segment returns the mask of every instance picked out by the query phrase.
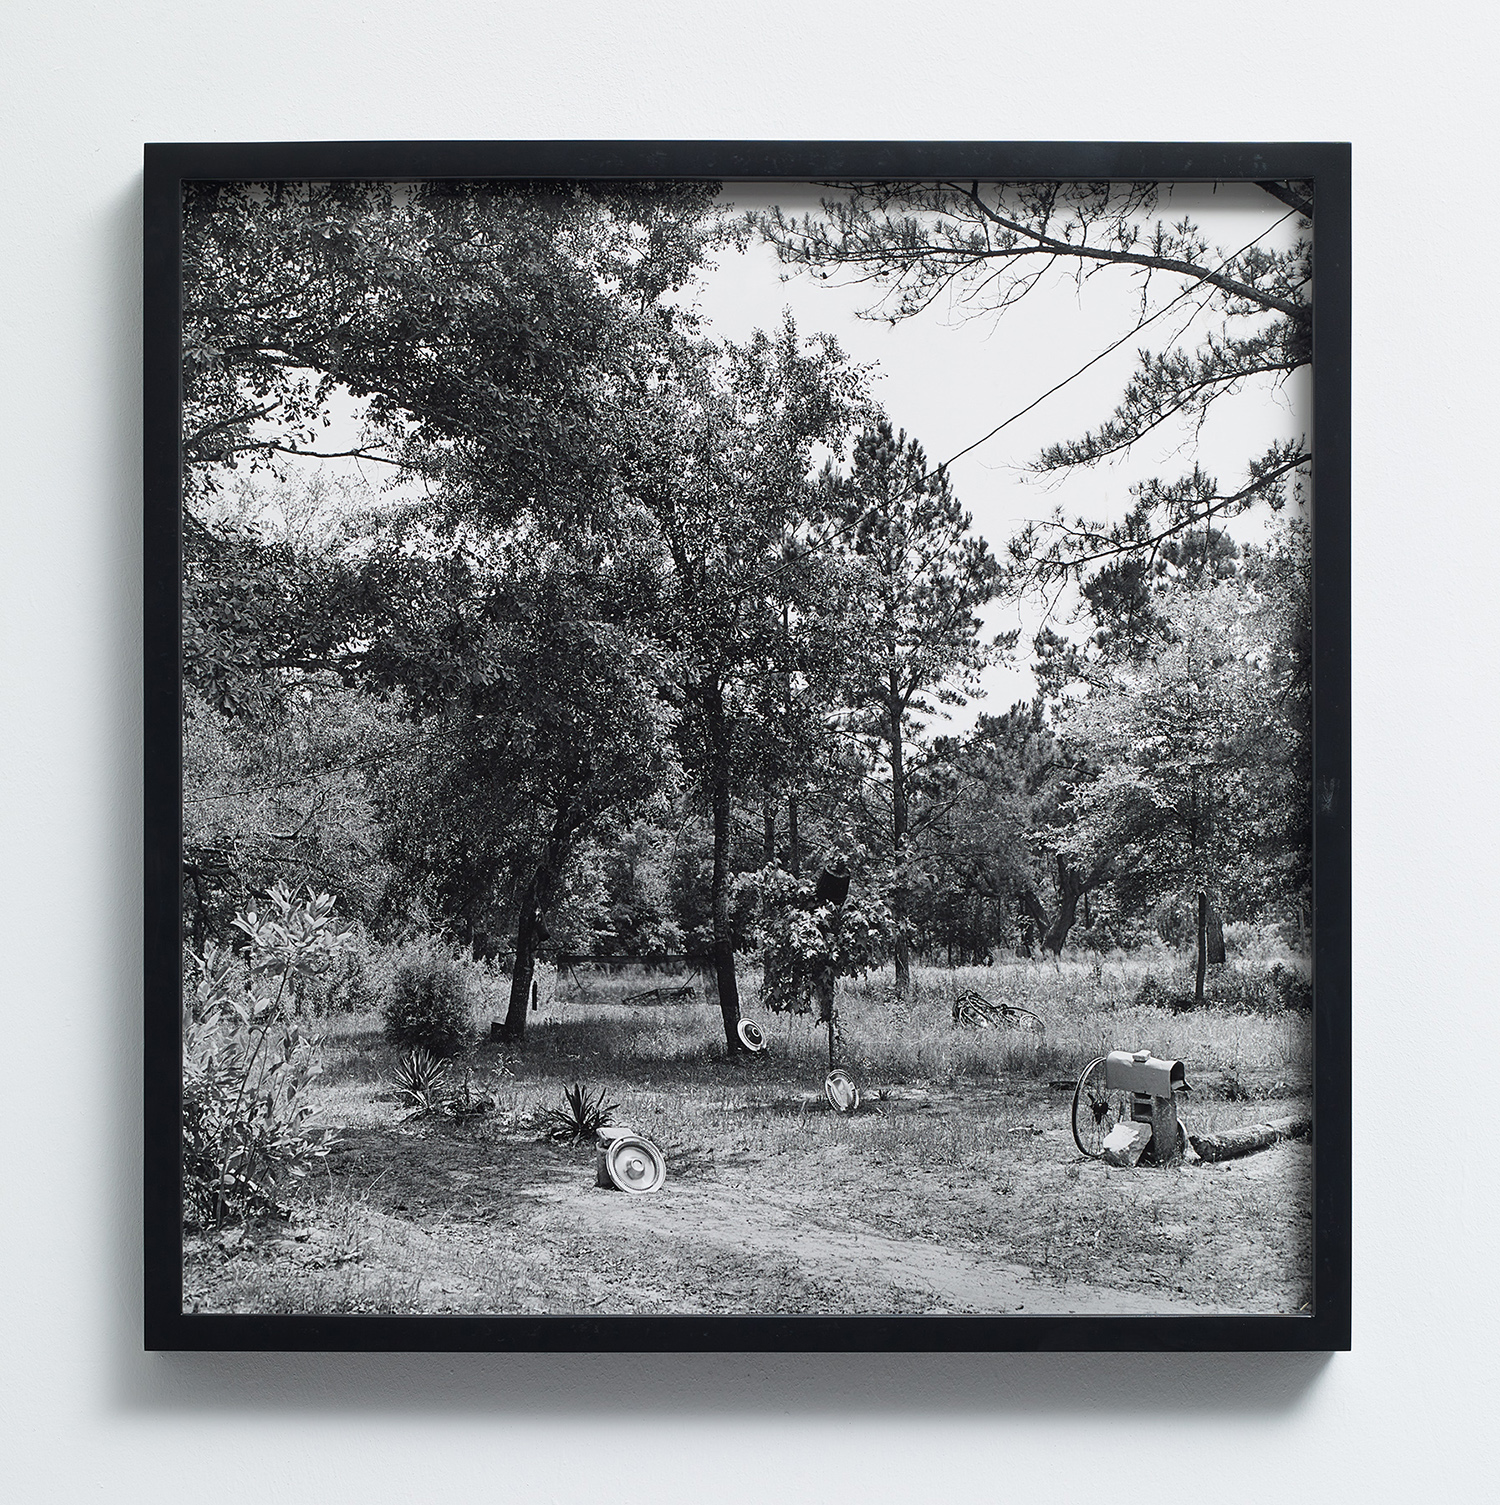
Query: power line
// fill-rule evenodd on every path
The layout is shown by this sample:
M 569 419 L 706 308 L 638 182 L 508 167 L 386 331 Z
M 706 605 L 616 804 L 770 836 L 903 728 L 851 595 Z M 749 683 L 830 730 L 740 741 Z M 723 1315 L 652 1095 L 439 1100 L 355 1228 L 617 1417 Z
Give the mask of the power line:
M 919 481 L 918 486 L 981 445 L 1032 410 L 1085 372 L 1185 299 L 1206 281 L 1243 255 L 1298 211 L 1289 210 L 1245 245 L 1225 258 L 1218 266 L 1208 269 L 1154 313 L 1142 320 L 1129 331 L 1021 409 L 1012 414 L 981 437 L 959 451 Z
M 900 502 L 959 460 L 1026 415 L 1187 298 L 1206 282 L 1251 249 L 1299 211 L 1292 208 L 1236 251 L 1229 254 L 1216 266 L 1206 269 L 1160 308 L 1022 408 L 1009 416 L 986 433 L 914 481 L 890 500 Z M 858 517 L 818 539 L 818 545 L 825 547 L 839 541 L 857 529 L 872 509 L 867 509 Z M 771 573 L 773 580 L 791 566 L 789 561 Z

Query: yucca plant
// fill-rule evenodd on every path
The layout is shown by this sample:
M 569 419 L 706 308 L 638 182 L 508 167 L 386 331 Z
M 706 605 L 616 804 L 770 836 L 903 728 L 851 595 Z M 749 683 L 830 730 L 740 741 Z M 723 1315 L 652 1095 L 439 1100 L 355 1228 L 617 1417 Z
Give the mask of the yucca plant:
M 402 1095 L 405 1101 L 419 1112 L 425 1113 L 437 1111 L 442 1103 L 442 1090 L 446 1086 L 447 1072 L 445 1064 L 425 1048 L 418 1047 L 401 1056 L 392 1076 L 392 1083 Z
M 549 1137 L 561 1141 L 579 1142 L 592 1138 L 602 1128 L 611 1123 L 619 1105 L 607 1102 L 605 1089 L 601 1089 L 592 1098 L 581 1085 L 576 1083 L 564 1093 L 562 1107 L 546 1110 L 542 1116 L 542 1123 Z

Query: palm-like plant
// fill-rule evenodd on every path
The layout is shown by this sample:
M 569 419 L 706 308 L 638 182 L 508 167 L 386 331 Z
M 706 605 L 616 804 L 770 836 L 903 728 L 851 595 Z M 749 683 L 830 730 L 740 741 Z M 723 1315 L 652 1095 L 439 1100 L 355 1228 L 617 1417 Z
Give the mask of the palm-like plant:
M 424 1048 L 418 1047 L 401 1056 L 392 1076 L 392 1082 L 407 1103 L 421 1113 L 433 1112 L 440 1107 L 442 1090 L 446 1086 L 447 1070 L 443 1062 Z
M 600 1089 L 593 1097 L 577 1082 L 564 1093 L 562 1107 L 547 1110 L 542 1116 L 542 1122 L 549 1137 L 560 1141 L 579 1142 L 593 1137 L 602 1128 L 611 1123 L 619 1105 L 607 1102 L 605 1089 Z

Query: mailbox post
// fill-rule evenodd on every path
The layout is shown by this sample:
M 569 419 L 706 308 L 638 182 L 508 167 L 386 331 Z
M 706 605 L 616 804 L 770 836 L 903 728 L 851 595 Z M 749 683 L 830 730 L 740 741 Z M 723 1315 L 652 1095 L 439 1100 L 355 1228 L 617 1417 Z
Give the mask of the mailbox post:
M 1076 1142 L 1083 1154 L 1129 1164 L 1145 1153 L 1158 1165 L 1174 1165 L 1182 1160 L 1182 1136 L 1176 1108 L 1176 1092 L 1189 1090 L 1182 1061 L 1156 1058 L 1144 1051 L 1114 1051 L 1089 1063 L 1080 1077 L 1073 1104 L 1073 1129 Z

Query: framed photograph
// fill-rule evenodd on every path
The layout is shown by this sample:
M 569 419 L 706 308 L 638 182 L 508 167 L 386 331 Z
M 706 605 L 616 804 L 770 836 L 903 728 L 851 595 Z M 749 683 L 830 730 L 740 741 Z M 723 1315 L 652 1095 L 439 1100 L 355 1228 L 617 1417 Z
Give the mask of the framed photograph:
M 146 1345 L 153 1348 L 632 1350 L 1341 1349 L 1350 1335 L 1349 149 L 1345 144 L 516 142 L 150 145 L 145 165 Z

